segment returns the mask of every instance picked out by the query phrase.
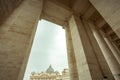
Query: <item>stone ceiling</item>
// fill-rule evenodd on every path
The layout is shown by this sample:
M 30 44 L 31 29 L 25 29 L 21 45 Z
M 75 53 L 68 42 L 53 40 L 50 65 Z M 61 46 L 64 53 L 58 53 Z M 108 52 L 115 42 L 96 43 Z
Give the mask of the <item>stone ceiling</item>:
M 0 25 L 5 21 L 7 17 L 11 14 L 16 7 L 20 5 L 19 4 L 24 0 L 0 0 Z
M 107 28 L 111 26 L 108 25 L 106 26 L 107 23 L 106 22 L 103 18 L 98 12 L 91 4 L 89 1 L 90 0 L 45 0 L 43 10 L 41 17 L 42 18 L 47 20 L 53 22 L 62 26 L 65 26 L 67 23 L 67 21 L 73 13 L 74 13 L 87 20 L 90 20 L 94 22 L 101 30 L 108 35 L 113 36 L 111 37 L 115 36 L 115 34 L 111 28 Z M 19 4 L 24 0 L 0 0 L 0 25 L 9 17 L 17 6 L 19 6 Z M 117 44 L 119 44 L 116 42 L 120 42 L 120 39 L 117 37 L 114 38 L 116 39 L 112 40 Z M 120 45 L 117 46 L 120 47 Z

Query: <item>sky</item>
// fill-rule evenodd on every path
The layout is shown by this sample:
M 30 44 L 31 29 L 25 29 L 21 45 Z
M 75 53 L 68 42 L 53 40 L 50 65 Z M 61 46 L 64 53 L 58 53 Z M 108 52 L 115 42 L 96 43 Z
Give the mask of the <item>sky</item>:
M 24 80 L 29 80 L 30 73 L 33 72 L 42 72 L 46 71 L 46 69 L 50 66 L 48 65 L 52 65 L 52 67 L 53 67 L 55 71 L 59 71 L 59 72 L 63 71 L 64 68 L 68 68 L 67 53 L 66 47 L 65 30 L 60 26 L 44 20 L 40 20 L 42 21 L 39 21 L 37 29 L 33 43 L 33 44 L 30 55 L 27 66 L 26 71 L 24 76 Z

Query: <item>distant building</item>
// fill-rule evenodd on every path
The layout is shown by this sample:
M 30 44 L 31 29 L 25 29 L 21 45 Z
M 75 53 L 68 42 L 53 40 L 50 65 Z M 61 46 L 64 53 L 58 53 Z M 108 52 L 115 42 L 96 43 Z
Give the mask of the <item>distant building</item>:
M 62 73 L 62 80 L 70 80 L 69 71 L 68 69 L 64 69 Z
M 32 72 L 30 76 L 30 80 L 70 80 L 69 74 L 69 70 L 68 69 L 64 69 L 62 73 L 62 75 L 59 75 L 61 74 L 57 71 L 54 71 L 54 70 L 51 65 L 50 65 L 48 69 L 47 68 L 46 72 L 37 73 L 33 72 Z

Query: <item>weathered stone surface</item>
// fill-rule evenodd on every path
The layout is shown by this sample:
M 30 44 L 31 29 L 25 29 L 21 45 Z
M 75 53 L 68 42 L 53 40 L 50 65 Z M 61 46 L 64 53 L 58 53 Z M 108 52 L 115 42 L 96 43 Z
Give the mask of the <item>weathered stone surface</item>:
M 89 38 L 95 53 L 95 55 L 97 59 L 98 64 L 100 67 L 103 77 L 107 77 L 108 80 L 114 80 L 114 78 L 107 63 L 105 59 L 99 46 L 99 44 L 95 38 L 94 34 L 95 33 L 91 31 L 93 30 L 90 29 L 89 23 L 91 23 L 85 20 L 83 20 L 84 25 Z
M 77 65 L 79 78 L 82 80 L 99 80 L 103 79 L 103 78 L 100 68 L 96 59 L 96 56 L 95 55 L 92 47 L 86 32 L 83 24 L 78 16 L 75 16 L 73 15 L 70 20 L 69 23 L 71 33 L 73 44 L 73 45 L 75 52 L 75 56 Z
M 70 55 L 68 55 L 70 68 L 71 68 L 71 72 L 70 73 L 74 75 L 70 78 L 74 79 L 72 80 L 79 79 L 74 77 L 79 77 L 80 80 L 99 80 L 103 79 L 105 73 L 109 76 L 112 74 L 108 75 L 109 73 L 105 70 L 109 70 L 102 55 L 96 51 L 94 50 L 99 50 L 97 46 L 97 48 L 94 46 L 98 43 L 94 43 L 95 39 L 94 41 L 87 32 L 84 27 L 85 27 L 79 18 L 80 16 L 88 21 L 92 21 L 94 25 L 95 24 L 101 29 L 108 35 L 106 36 L 111 36 L 112 34 L 113 40 L 112 38 L 113 42 L 116 42 L 117 48 L 118 46 L 120 50 L 120 40 L 118 37 L 114 37 L 114 33 L 115 31 L 120 38 L 119 32 L 120 34 L 120 25 L 119 21 L 120 21 L 119 15 L 120 9 L 119 10 L 120 4 L 119 6 L 120 1 L 118 0 L 110 0 L 109 2 L 106 0 L 23 0 L 0 0 L 0 53 L 0 80 L 22 80 L 29 55 L 37 24 L 38 20 L 42 18 L 50 21 L 63 26 L 68 24 L 69 21 L 70 27 L 70 31 L 72 39 L 73 40 L 69 40 L 70 38 L 69 36 L 68 41 L 68 48 Z M 101 52 L 106 56 L 106 60 L 109 65 L 111 72 L 115 73 L 115 76 L 118 76 L 119 72 L 119 65 L 116 65 L 117 62 L 116 62 L 112 52 L 108 51 L 108 54 L 107 51 L 105 52 Z M 111 26 L 113 30 L 111 30 L 109 25 L 105 26 L 107 21 Z M 72 13 L 73 14 L 78 17 L 71 18 Z M 71 42 L 73 43 L 73 47 L 71 46 Z M 107 45 L 104 43 L 102 43 L 102 45 Z M 93 3 L 94 7 L 90 4 Z M 104 19 L 100 16 L 103 15 Z M 42 11 L 42 16 L 40 17 L 41 13 Z M 75 52 L 75 55 L 71 54 Z M 110 53 L 112 54 L 110 56 L 109 53 Z M 76 59 L 76 63 L 74 63 L 75 61 Z M 89 33 L 89 30 L 86 26 L 88 30 Z
M 66 34 L 66 38 L 67 48 L 68 62 L 70 75 L 70 80 L 81 80 L 79 78 L 77 65 L 76 61 L 75 54 L 72 41 L 70 30 L 69 26 L 66 26 L 65 28 Z
M 14 9 L 20 5 L 23 0 L 0 0 L 0 26 L 6 19 L 7 18 L 8 18 L 14 10 Z
M 116 33 L 119 37 L 120 39 L 120 17 L 119 19 L 120 13 L 119 15 L 120 11 L 120 0 L 109 0 L 109 2 L 106 0 L 90 0 L 90 1 L 93 5 L 99 12 L 104 18 L 106 21 Z
M 25 0 L 14 12 L 9 18 L 0 28 L 1 32 L 2 31 L 0 34 L 0 72 L 0 80 L 22 80 L 24 73 L 27 62 L 29 56 L 31 44 L 33 39 L 34 35 L 37 25 L 36 25 L 39 19 L 42 8 L 42 0 Z M 5 29 L 1 29 L 1 28 L 5 27 L 3 28 Z M 5 74 L 7 75 L 4 75 Z
M 90 23 L 89 24 L 89 25 L 91 29 L 92 30 L 95 37 L 97 41 L 98 42 L 102 52 L 106 60 L 113 75 L 115 79 L 115 80 L 119 80 L 120 78 L 119 79 L 120 70 L 120 66 L 113 54 L 112 52 L 103 38 L 99 31 L 95 26 L 94 24 Z
M 111 50 L 113 54 L 120 65 L 120 52 L 117 50 L 112 42 L 109 37 L 108 37 L 103 34 L 103 36 L 107 44 Z

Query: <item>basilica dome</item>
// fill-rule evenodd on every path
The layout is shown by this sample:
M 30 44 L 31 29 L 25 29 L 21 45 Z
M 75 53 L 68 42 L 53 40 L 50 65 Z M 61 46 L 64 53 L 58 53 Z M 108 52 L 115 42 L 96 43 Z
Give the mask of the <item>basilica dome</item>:
M 54 70 L 51 65 L 50 65 L 48 69 L 47 68 L 46 73 L 54 73 Z

